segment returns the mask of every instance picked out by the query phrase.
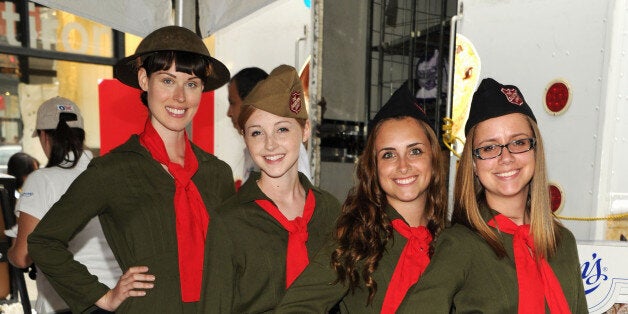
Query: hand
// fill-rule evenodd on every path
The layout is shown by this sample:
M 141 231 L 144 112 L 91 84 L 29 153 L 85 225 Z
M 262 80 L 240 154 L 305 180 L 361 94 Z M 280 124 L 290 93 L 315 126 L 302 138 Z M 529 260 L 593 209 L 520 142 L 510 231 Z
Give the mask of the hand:
M 129 297 L 141 297 L 146 295 L 146 289 L 150 289 L 154 287 L 155 276 L 147 273 L 149 268 L 145 266 L 136 266 L 130 268 L 122 275 L 114 288 L 110 290 L 96 302 L 96 306 L 107 311 L 114 311 L 119 307 L 121 303 Z

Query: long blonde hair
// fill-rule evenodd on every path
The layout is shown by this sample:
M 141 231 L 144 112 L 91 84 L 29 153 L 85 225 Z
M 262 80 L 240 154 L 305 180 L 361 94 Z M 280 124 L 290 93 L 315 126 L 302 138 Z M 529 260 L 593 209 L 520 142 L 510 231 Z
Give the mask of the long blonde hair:
M 492 248 L 498 257 L 506 256 L 506 252 L 496 232 L 487 225 L 480 212 L 480 204 L 485 202 L 485 191 L 479 180 L 475 175 L 473 169 L 473 142 L 477 125 L 470 129 L 462 154 L 457 172 L 454 193 L 454 208 L 452 216 L 452 224 L 459 223 L 465 225 L 479 234 Z M 555 218 L 551 210 L 544 147 L 542 137 L 535 121 L 526 116 L 527 119 L 536 139 L 536 145 L 534 149 L 535 165 L 534 174 L 531 180 L 526 210 L 526 214 L 530 216 L 530 229 L 534 239 L 535 247 L 535 255 L 539 258 L 549 258 L 555 254 L 559 237 L 558 228 L 560 224 Z

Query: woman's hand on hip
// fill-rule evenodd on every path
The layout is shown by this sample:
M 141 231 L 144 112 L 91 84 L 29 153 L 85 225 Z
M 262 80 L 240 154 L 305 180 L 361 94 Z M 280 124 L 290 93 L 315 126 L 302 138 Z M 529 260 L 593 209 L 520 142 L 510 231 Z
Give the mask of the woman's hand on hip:
M 107 311 L 115 311 L 123 301 L 130 297 L 141 297 L 146 295 L 146 290 L 154 287 L 155 276 L 147 273 L 149 268 L 145 266 L 134 266 L 136 267 L 131 267 L 122 275 L 114 288 L 110 290 L 96 302 L 96 306 Z

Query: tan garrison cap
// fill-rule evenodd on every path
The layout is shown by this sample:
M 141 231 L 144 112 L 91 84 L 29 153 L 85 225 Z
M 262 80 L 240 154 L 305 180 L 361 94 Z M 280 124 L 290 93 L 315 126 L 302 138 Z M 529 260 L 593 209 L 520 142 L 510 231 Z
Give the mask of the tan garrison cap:
M 261 110 L 283 117 L 309 119 L 305 105 L 303 88 L 299 77 L 295 68 L 287 65 L 280 65 L 272 71 L 268 77 L 258 83 L 243 101 L 243 106 L 249 105 Z

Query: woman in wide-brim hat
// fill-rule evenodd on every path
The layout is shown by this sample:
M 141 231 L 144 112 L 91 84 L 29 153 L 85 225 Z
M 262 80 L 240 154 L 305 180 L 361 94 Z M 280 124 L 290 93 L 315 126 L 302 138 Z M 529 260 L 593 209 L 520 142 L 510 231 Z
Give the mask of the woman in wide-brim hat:
M 200 297 L 201 281 L 204 277 L 211 282 L 216 260 L 212 256 L 204 257 L 205 239 L 211 244 L 212 233 L 221 231 L 220 218 L 215 215 L 215 208 L 235 192 L 231 170 L 227 164 L 202 150 L 189 141 L 186 130 L 197 112 L 202 93 L 220 87 L 229 80 L 229 72 L 221 62 L 211 57 L 201 38 L 189 30 L 176 26 L 167 26 L 154 31 L 141 42 L 134 55 L 120 60 L 115 67 L 115 75 L 121 82 L 141 90 L 141 101 L 148 107 L 149 113 L 143 133 L 131 136 L 129 140 L 102 157 L 94 159 L 88 169 L 78 178 L 59 202 L 54 205 L 32 234 L 28 243 L 32 258 L 74 312 L 84 312 L 95 306 L 108 311 L 143 313 L 196 313 Z M 115 288 L 110 289 L 88 273 L 84 266 L 75 260 L 67 249 L 67 242 L 90 218 L 98 216 L 108 241 L 124 273 Z M 212 295 L 210 304 L 228 304 L 228 300 L 223 302 Z M 221 312 L 221 308 L 215 306 L 212 311 Z M 120 104 L 121 111 L 129 104 Z

